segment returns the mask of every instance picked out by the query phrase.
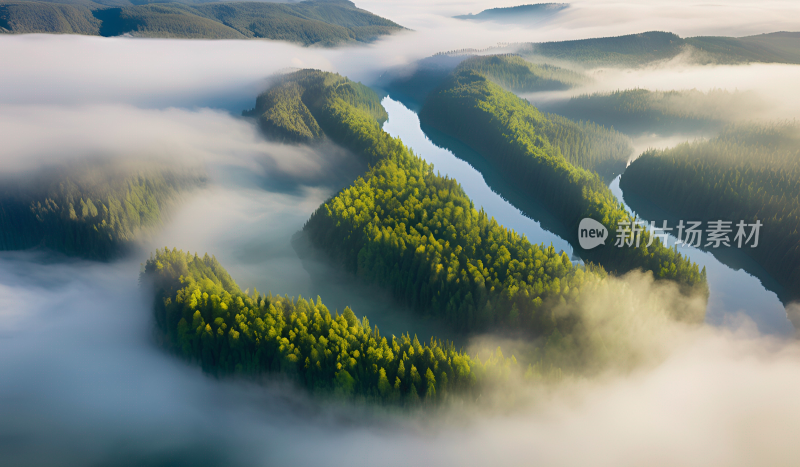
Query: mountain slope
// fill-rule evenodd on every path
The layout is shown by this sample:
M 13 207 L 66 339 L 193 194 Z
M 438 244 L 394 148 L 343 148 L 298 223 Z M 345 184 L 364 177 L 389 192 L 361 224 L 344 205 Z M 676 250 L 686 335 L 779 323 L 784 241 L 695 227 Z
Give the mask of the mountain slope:
M 729 37 L 698 37 L 682 38 L 673 33 L 656 31 L 620 36 L 566 41 L 523 44 L 518 53 L 530 58 L 542 58 L 581 63 L 585 66 L 636 66 L 659 60 L 671 59 L 684 52 L 688 53 L 690 59 L 702 63 L 745 63 L 754 62 L 777 63 L 800 63 L 800 32 L 779 32 L 739 38 Z
M 181 2 L 133 4 L 121 1 L 105 4 L 83 1 L 56 3 L 20 0 L 0 0 L 0 31 L 7 33 L 57 33 L 117 36 L 125 34 L 139 37 L 168 38 L 238 39 L 259 38 L 329 46 L 358 42 L 367 42 L 403 29 L 397 24 L 358 8 L 351 2 L 344 0 L 314 0 L 297 3 L 242 2 L 220 3 L 185 3 Z

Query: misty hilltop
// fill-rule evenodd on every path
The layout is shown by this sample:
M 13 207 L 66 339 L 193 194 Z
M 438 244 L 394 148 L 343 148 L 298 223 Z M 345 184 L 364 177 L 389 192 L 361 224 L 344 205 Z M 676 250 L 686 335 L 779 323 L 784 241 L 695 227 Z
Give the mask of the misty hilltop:
M 524 56 L 535 61 L 545 59 L 579 63 L 585 66 L 632 66 L 646 64 L 654 61 L 673 59 L 684 52 L 692 62 L 703 63 L 735 64 L 755 62 L 800 64 L 800 32 L 780 32 L 742 37 L 704 36 L 683 38 L 671 32 L 650 31 L 637 34 L 576 40 L 522 44 L 518 51 Z
M 21 34 L 32 33 L 77 34 L 109 37 L 126 35 L 135 37 L 201 39 L 272 39 L 311 45 L 335 46 L 343 44 L 374 41 L 378 37 L 405 29 L 396 23 L 358 8 L 349 0 L 311 0 L 299 2 L 227 2 L 223 3 L 196 1 L 160 2 L 117 0 L 66 0 L 48 1 L 0 0 L 0 33 Z
M 532 20 L 539 20 L 551 17 L 563 10 L 569 7 L 569 3 L 539 3 L 537 4 L 528 4 L 511 7 L 486 9 L 477 14 L 470 14 L 454 16 L 457 19 L 479 21 L 490 21 L 511 24 L 524 24 L 528 23 Z

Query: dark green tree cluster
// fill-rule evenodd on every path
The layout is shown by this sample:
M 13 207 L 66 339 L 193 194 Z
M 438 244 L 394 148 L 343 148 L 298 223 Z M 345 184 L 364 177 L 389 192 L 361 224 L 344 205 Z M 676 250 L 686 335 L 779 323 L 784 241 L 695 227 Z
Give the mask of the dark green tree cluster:
M 336 129 L 341 123 L 339 119 L 345 115 L 343 109 L 351 108 L 365 111 L 370 126 L 379 126 L 388 119 L 388 115 L 383 107 L 377 94 L 369 88 L 339 75 L 311 70 L 301 70 L 276 79 L 271 88 L 257 98 L 255 109 L 243 112 L 243 115 L 256 118 L 262 130 L 271 137 L 287 141 L 300 142 L 311 142 L 320 140 L 327 134 L 335 138 L 341 135 Z M 374 162 L 383 156 L 374 154 L 368 157 L 368 162 Z M 326 127 L 324 133 L 321 125 Z
M 695 89 L 678 91 L 651 91 L 643 89 L 631 89 L 606 93 L 585 94 L 573 97 L 567 101 L 548 107 L 548 110 L 575 119 L 589 120 L 607 127 L 612 127 L 622 132 L 633 134 L 648 132 L 668 133 L 707 130 L 718 130 L 727 122 L 742 117 L 758 106 L 756 96 L 748 92 L 730 92 L 723 90 L 714 90 L 704 93 Z
M 347 0 L 323 0 L 296 2 L 237 2 L 219 3 L 199 1 L 185 1 L 173 2 L 125 0 L 101 0 L 97 2 L 77 0 L 58 0 L 51 2 L 0 0 L 0 32 L 21 33 L 71 33 L 108 36 L 127 34 L 142 37 L 176 38 L 235 39 L 261 38 L 327 46 L 368 41 L 404 29 L 396 23 L 358 8 Z
M 156 292 L 155 308 L 156 320 L 166 345 L 190 360 L 199 362 L 205 370 L 218 375 L 233 374 L 283 373 L 312 391 L 359 397 L 384 403 L 414 405 L 420 402 L 431 403 L 444 400 L 451 396 L 470 395 L 479 390 L 485 381 L 502 382 L 517 366 L 516 358 L 505 359 L 499 350 L 484 361 L 456 350 L 453 345 L 433 339 L 424 345 L 408 334 L 387 339 L 365 317 L 359 320 L 350 308 L 332 315 L 318 296 L 316 301 L 243 292 L 215 258 L 165 249 L 149 259 L 142 274 L 142 282 L 153 285 Z
M 434 174 L 431 166 L 405 150 L 400 155 L 384 161 L 315 212 L 305 227 L 312 240 L 327 251 L 348 270 L 391 291 L 394 296 L 415 308 L 442 318 L 458 330 L 467 332 L 502 326 L 525 330 L 532 335 L 551 334 L 558 326 L 567 333 L 571 323 L 554 316 L 548 311 L 555 305 L 573 301 L 578 298 L 584 285 L 605 277 L 601 269 L 574 266 L 565 252 L 559 253 L 551 246 L 533 245 L 523 236 L 504 228 L 482 210 L 477 211 L 456 181 Z M 376 133 L 376 142 L 390 135 Z
M 753 257 L 774 278 L 787 289 L 790 300 L 800 298 L 800 129 L 794 122 L 768 125 L 736 125 L 728 127 L 712 140 L 682 144 L 670 149 L 648 151 L 632 163 L 620 180 L 621 187 L 686 220 L 700 221 L 725 220 L 735 224 L 742 220 L 750 224 L 758 220 L 762 223 L 758 245 L 755 249 L 746 244 L 740 248 L 732 242 L 738 229 L 732 225 L 731 247 Z
M 104 260 L 120 254 L 144 233 L 161 224 L 166 208 L 182 191 L 202 184 L 205 177 L 196 173 L 153 168 L 141 169 L 110 162 L 78 163 L 70 166 L 42 170 L 29 175 L 17 176 L 0 181 L 0 250 L 14 250 L 42 246 L 68 254 Z
M 562 225 L 565 237 L 574 245 L 578 245 L 578 225 L 581 219 L 588 217 L 596 220 L 606 226 L 611 240 L 604 246 L 580 252 L 582 257 L 602 264 L 608 270 L 623 272 L 638 268 L 652 271 L 657 278 L 674 280 L 689 290 L 707 290 L 705 273 L 698 270 L 698 266 L 672 249 L 665 248 L 658 238 L 648 247 L 649 234 L 643 235 L 640 246 L 619 248 L 612 246 L 620 220 L 634 221 L 632 217 L 622 206 L 596 173 L 585 169 L 580 162 L 567 159 L 542 129 L 544 116 L 530 104 L 474 72 L 454 74 L 440 89 L 429 97 L 421 113 L 422 121 L 466 143 L 477 151 L 517 190 L 538 200 Z
M 586 75 L 567 69 L 547 64 L 535 64 L 527 61 L 515 54 L 476 56 L 467 59 L 460 63 L 456 70 L 471 70 L 488 77 L 494 82 L 511 91 L 521 93 L 568 89 L 572 87 L 586 83 L 590 81 Z

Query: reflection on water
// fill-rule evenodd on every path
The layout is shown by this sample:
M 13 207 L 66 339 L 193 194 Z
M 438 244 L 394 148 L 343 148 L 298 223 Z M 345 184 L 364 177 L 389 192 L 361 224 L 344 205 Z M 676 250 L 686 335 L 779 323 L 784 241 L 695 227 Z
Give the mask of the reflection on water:
M 701 267 L 706 267 L 707 278 L 710 292 L 706 321 L 712 324 L 723 325 L 737 314 L 743 313 L 755 322 L 761 332 L 780 335 L 790 335 L 794 333 L 794 328 L 788 319 L 784 307 L 775 293 L 766 289 L 760 280 L 742 269 L 734 269 L 722 263 L 710 253 L 690 246 L 683 246 L 678 249 Z M 619 184 L 620 176 L 610 184 L 610 189 L 621 202 L 625 203 Z M 670 246 L 678 240 L 670 235 Z M 626 203 L 626 207 L 631 213 L 635 213 Z M 644 219 L 648 221 L 654 220 L 658 223 L 661 219 Z

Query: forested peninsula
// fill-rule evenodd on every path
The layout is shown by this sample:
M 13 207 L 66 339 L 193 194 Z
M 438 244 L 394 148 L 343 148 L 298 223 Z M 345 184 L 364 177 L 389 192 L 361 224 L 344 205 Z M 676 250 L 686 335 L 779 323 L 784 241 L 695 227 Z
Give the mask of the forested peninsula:
M 367 42 L 405 29 L 391 21 L 358 8 L 349 0 L 310 0 L 299 2 L 230 2 L 220 3 L 188 0 L 175 2 L 112 0 L 62 0 L 50 1 L 0 0 L 0 33 L 22 34 L 27 33 L 82 34 L 110 37 L 126 35 L 138 37 L 205 39 L 247 39 L 258 38 L 287 41 L 308 45 L 332 46 L 351 43 Z
M 729 126 L 713 139 L 681 144 L 673 148 L 646 152 L 630 165 L 621 178 L 620 187 L 627 193 L 635 194 L 680 219 L 704 222 L 722 220 L 731 222 L 730 248 L 708 249 L 716 254 L 729 250 L 736 250 L 751 257 L 787 290 L 779 295 L 785 301 L 800 300 L 800 127 L 794 122 L 770 124 L 744 124 Z M 733 240 L 738 230 L 735 226 L 740 220 L 752 225 L 757 221 L 762 223 L 757 247 L 751 247 L 754 240 L 740 247 Z
M 14 250 L 43 247 L 70 255 L 99 260 L 107 260 L 124 253 L 135 242 L 161 224 L 170 207 L 183 192 L 205 184 L 205 174 L 196 170 L 180 170 L 161 166 L 157 163 L 142 165 L 117 161 L 84 161 L 65 166 L 56 166 L 24 174 L 6 175 L 0 180 L 0 250 Z
M 432 167 L 416 156 L 397 139 L 382 131 L 381 122 L 385 115 L 377 95 L 367 88 L 334 74 L 307 70 L 283 76 L 277 84 L 258 99 L 256 108 L 247 114 L 268 121 L 271 134 L 296 135 L 299 128 L 318 128 L 307 141 L 327 137 L 360 155 L 373 166 L 366 174 L 321 207 L 311 217 L 304 229 L 311 240 L 345 268 L 365 280 L 386 287 L 398 299 L 423 312 L 438 316 L 465 333 L 500 327 L 536 336 L 569 335 L 577 322 L 571 313 L 553 314 L 551 310 L 577 301 L 585 288 L 602 281 L 606 274 L 602 267 L 574 265 L 566 255 L 544 245 L 533 245 L 525 237 L 504 228 L 484 212 L 477 210 L 456 181 L 435 174 Z M 676 279 L 691 286 L 700 284 L 701 276 L 696 267 L 685 261 L 680 264 L 691 271 L 693 266 L 697 281 L 691 283 L 674 268 L 663 271 L 659 277 Z M 294 119 L 286 109 L 297 111 Z M 285 118 L 271 118 L 277 112 Z
M 420 114 L 421 122 L 462 141 L 474 149 L 506 179 L 516 191 L 533 197 L 555 217 L 560 225 L 560 233 L 574 245 L 578 245 L 578 224 L 582 218 L 591 218 L 603 224 L 608 229 L 610 242 L 593 250 L 580 250 L 580 256 L 603 265 L 606 269 L 620 273 L 639 268 L 652 271 L 656 278 L 674 280 L 683 286 L 686 291 L 707 290 L 705 272 L 675 250 L 664 247 L 658 238 L 649 246 L 649 233 L 642 234 L 640 245 L 620 248 L 613 246 L 620 221 L 635 221 L 616 199 L 595 170 L 603 158 L 592 155 L 598 153 L 562 150 L 563 141 L 569 141 L 563 134 L 548 132 L 549 118 L 526 101 L 503 89 L 475 71 L 456 69 L 449 79 L 429 96 Z
M 317 301 L 243 292 L 215 258 L 166 249 L 159 251 L 147 261 L 140 281 L 155 291 L 155 318 L 164 345 L 188 360 L 198 362 L 204 370 L 216 375 L 252 375 L 278 373 L 316 393 L 386 404 L 412 406 L 437 403 L 453 397 L 475 398 L 487 383 L 500 384 L 520 369 L 515 357 L 505 358 L 499 348 L 484 360 L 455 349 L 453 345 L 433 339 L 427 344 L 408 334 L 386 337 L 365 318 L 359 320 L 350 308 L 332 314 L 318 296 Z M 532 366 L 526 371 L 528 378 L 542 375 L 537 367 Z

